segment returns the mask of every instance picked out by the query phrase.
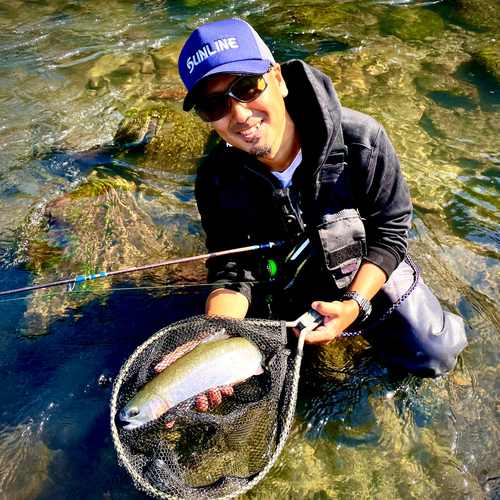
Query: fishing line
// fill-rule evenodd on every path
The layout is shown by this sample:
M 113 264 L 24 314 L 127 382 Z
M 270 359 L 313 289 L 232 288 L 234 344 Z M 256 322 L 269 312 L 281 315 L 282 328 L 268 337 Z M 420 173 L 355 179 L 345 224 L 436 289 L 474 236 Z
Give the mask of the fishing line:
M 59 292 L 52 292 L 36 297 L 42 299 L 54 297 L 59 295 L 93 293 L 101 293 L 115 291 L 138 291 L 152 289 L 181 288 L 187 288 L 213 286 L 213 283 L 197 283 L 193 284 L 165 285 L 145 286 L 123 287 L 115 287 L 99 289 L 76 290 L 72 289 Z M 244 281 L 242 282 L 233 282 L 227 283 L 232 285 L 249 284 L 268 284 L 270 281 Z M 9 298 L 0 300 L 0 304 L 6 303 L 8 302 L 24 300 L 28 298 L 26 295 L 21 297 Z

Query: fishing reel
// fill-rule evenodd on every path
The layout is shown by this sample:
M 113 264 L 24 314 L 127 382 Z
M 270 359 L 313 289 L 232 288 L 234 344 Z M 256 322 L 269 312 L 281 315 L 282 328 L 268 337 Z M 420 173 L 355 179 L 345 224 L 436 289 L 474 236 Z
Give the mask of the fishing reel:
M 278 274 L 279 265 L 277 260 L 271 259 L 267 259 L 263 258 L 259 263 L 258 270 L 258 274 L 261 279 L 268 279 L 271 281 L 275 281 Z
M 309 237 L 303 233 L 302 236 L 294 241 L 293 246 L 284 259 L 275 259 L 263 258 L 259 263 L 258 272 L 259 278 L 279 283 L 283 290 L 287 290 L 292 287 L 297 277 L 309 262 L 311 258 L 311 245 Z

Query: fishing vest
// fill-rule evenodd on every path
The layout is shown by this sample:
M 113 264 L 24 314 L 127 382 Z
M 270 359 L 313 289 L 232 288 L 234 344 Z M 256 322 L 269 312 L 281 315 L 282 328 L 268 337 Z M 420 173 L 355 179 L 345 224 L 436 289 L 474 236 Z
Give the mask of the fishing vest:
M 302 240 L 309 238 L 310 244 L 310 252 L 304 252 L 305 257 L 310 255 L 315 268 L 321 273 L 327 272 L 332 278 L 336 287 L 342 291 L 348 287 L 366 254 L 366 232 L 355 200 L 352 194 L 347 163 L 348 150 L 344 143 L 342 130 L 340 129 L 327 158 L 308 186 L 290 186 L 290 200 L 296 211 L 302 217 L 305 228 Z M 236 152 L 235 160 L 227 162 L 228 167 L 219 171 L 215 180 L 219 194 L 222 213 L 237 233 L 245 229 L 245 238 L 252 244 L 274 241 L 286 240 L 298 236 L 288 231 L 286 223 L 273 202 L 273 198 L 278 190 L 272 180 L 246 166 L 240 169 L 234 167 L 241 162 L 240 153 Z M 252 190 L 248 185 L 248 173 L 245 168 L 255 175 L 263 177 L 260 181 L 260 191 Z M 262 192 L 264 179 L 271 184 L 268 191 Z M 234 241 L 233 244 L 243 244 L 243 241 Z

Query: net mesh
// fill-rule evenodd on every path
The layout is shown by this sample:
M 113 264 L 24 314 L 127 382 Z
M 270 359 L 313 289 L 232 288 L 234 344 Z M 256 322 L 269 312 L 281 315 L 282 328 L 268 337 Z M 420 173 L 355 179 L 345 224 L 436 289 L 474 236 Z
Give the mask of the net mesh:
M 139 347 L 125 363 L 115 381 L 111 403 L 111 423 L 113 439 L 120 462 L 132 476 L 136 487 L 157 498 L 177 499 L 232 498 L 251 488 L 270 468 L 279 454 L 288 434 L 294 411 L 300 356 L 292 357 L 286 347 L 286 327 L 284 322 L 265 320 L 239 320 L 209 316 L 197 316 L 176 323 L 161 330 Z M 251 341 L 261 352 L 265 368 L 262 374 L 253 376 L 234 386 L 231 392 L 201 410 L 196 396 L 175 406 L 155 420 L 131 430 L 123 428 L 119 417 L 120 411 L 127 403 L 156 374 L 155 369 L 171 357 L 192 348 L 208 335 L 220 332 L 229 337 L 243 337 Z

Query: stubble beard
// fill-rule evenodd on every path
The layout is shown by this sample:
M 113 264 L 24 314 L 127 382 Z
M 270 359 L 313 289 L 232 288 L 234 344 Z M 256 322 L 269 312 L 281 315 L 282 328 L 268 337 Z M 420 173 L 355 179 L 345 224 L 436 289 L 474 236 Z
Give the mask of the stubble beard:
M 253 145 L 249 152 L 253 157 L 257 158 L 257 159 L 266 157 L 270 154 L 272 150 L 272 146 L 266 145 L 258 145 L 259 139 L 260 138 L 256 138 L 256 139 L 252 141 Z

